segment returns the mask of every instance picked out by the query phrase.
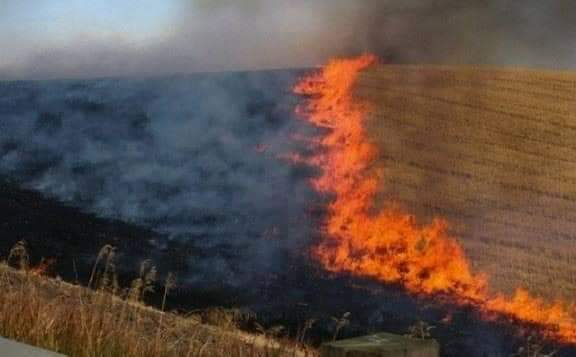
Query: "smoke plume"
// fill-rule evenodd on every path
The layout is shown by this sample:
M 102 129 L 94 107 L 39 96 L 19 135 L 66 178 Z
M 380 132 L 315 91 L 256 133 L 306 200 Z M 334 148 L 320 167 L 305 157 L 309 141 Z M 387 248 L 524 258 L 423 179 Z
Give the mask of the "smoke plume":
M 421 1 L 377 0 L 350 1 L 346 0 L 282 0 L 268 1 L 250 0 L 238 1 L 226 0 L 212 1 L 181 1 L 180 10 L 162 36 L 143 43 L 136 43 L 122 36 L 103 38 L 79 34 L 73 42 L 57 45 L 40 44 L 0 66 L 0 76 L 7 78 L 44 78 L 153 75 L 183 72 L 305 67 L 321 64 L 329 57 L 341 55 L 356 55 L 364 51 L 374 52 L 392 63 L 457 63 L 537 66 L 555 68 L 574 68 L 573 36 L 576 29 L 576 3 L 568 0 L 537 1 L 487 0 L 425 0 Z
M 22 185 L 106 218 L 116 218 L 150 228 L 167 236 L 168 241 L 185 242 L 190 252 L 186 259 L 193 261 L 199 279 L 242 285 L 257 272 L 272 273 L 281 267 L 282 254 L 303 252 L 311 227 L 306 206 L 312 194 L 307 182 L 308 174 L 277 158 L 299 148 L 289 137 L 305 125 L 292 117 L 293 100 L 288 92 L 294 76 L 287 71 L 247 75 L 242 73 L 201 77 L 183 77 L 161 80 L 113 80 L 34 82 L 6 82 L 0 85 L 0 174 Z M 160 239 L 159 248 L 168 243 L 166 239 Z

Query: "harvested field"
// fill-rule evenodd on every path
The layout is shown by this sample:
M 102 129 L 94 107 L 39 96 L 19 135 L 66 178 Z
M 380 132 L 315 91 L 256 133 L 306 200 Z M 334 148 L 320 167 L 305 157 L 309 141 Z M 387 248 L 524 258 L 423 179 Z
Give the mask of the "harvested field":
M 356 89 L 356 95 L 376 105 L 369 133 L 380 147 L 382 154 L 379 162 L 386 170 L 385 180 L 382 184 L 382 197 L 401 203 L 422 219 L 440 216 L 449 219 L 453 233 L 460 238 L 475 268 L 490 275 L 493 288 L 509 293 L 516 287 L 521 286 L 542 297 L 573 297 L 576 293 L 576 167 L 576 73 L 513 69 L 435 66 L 386 66 L 374 67 L 363 73 Z

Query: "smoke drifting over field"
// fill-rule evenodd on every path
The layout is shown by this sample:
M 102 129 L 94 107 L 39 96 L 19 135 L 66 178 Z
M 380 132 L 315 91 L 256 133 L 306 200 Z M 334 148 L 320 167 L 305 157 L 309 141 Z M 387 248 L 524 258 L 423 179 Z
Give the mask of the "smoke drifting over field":
M 307 174 L 276 158 L 298 148 L 290 138 L 297 126 L 304 127 L 302 123 L 292 119 L 292 103 L 288 92 L 292 82 L 292 74 L 284 72 L 247 75 L 242 74 L 149 81 L 85 81 L 5 83 L 0 86 L 0 175 L 18 183 L 102 216 L 116 218 L 146 226 L 195 248 L 187 258 L 195 264 L 195 277 L 225 284 L 243 284 L 257 272 L 273 273 L 282 267 L 282 254 L 300 252 L 310 234 L 306 206 L 312 196 L 306 180 Z M 167 242 L 160 239 L 160 247 Z
M 68 43 L 24 50 L 18 59 L 0 67 L 0 76 L 22 78 L 117 76 L 122 75 L 151 75 L 180 72 L 299 67 L 322 64 L 329 56 L 353 55 L 366 51 L 374 52 L 392 62 L 497 64 L 573 68 L 576 61 L 572 44 L 576 27 L 576 3 L 567 0 L 539 1 L 511 1 L 493 0 L 441 1 L 321 0 L 317 1 L 293 0 L 262 1 L 254 0 L 234 1 L 230 0 L 210 1 L 181 1 L 179 14 L 175 14 L 172 24 L 162 35 L 144 42 L 134 42 L 120 34 L 116 37 L 106 38 L 83 34 Z
M 576 57 L 572 49 L 573 35 L 576 30 L 576 3 L 564 0 L 543 1 L 477 0 L 401 0 L 379 0 L 349 1 L 344 0 L 300 1 L 222 1 L 212 2 L 207 7 L 208 19 L 216 21 L 207 28 L 226 28 L 232 18 L 232 28 L 241 30 L 241 39 L 235 46 L 234 39 L 216 31 L 206 31 L 216 37 L 209 39 L 217 46 L 219 42 L 232 56 L 249 53 L 260 55 L 246 60 L 248 64 L 269 61 L 260 65 L 285 66 L 299 66 L 322 63 L 330 56 L 356 55 L 362 52 L 371 52 L 397 63 L 462 63 L 574 67 Z M 184 26 L 183 34 L 202 33 L 203 25 Z M 259 47 L 267 52 L 250 51 Z M 246 24 L 251 24 L 249 29 L 245 28 Z

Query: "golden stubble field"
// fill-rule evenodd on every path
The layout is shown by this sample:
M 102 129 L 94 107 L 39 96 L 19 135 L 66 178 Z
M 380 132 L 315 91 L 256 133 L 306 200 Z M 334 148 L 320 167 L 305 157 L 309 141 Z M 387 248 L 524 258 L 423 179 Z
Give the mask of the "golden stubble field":
M 375 105 L 369 125 L 369 135 L 380 148 L 379 164 L 385 168 L 385 180 L 382 184 L 382 199 L 398 201 L 424 221 L 436 216 L 446 217 L 451 222 L 452 232 L 459 237 L 475 269 L 489 274 L 494 289 L 510 293 L 518 285 L 546 298 L 576 296 L 576 73 L 532 70 L 473 67 L 381 65 L 362 73 L 355 94 Z

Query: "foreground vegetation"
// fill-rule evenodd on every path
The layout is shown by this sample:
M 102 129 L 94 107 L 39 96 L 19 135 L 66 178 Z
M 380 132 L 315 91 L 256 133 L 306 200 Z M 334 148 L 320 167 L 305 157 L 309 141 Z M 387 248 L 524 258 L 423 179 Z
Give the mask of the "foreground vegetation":
M 87 288 L 43 276 L 48 264 L 31 267 L 25 245 L 19 242 L 12 250 L 7 260 L 0 264 L 0 335 L 12 339 L 72 356 L 276 356 L 316 356 L 316 351 L 291 341 L 283 340 L 269 336 L 275 332 L 262 330 L 262 334 L 256 335 L 240 332 L 238 325 L 246 315 L 238 311 L 219 309 L 212 309 L 185 316 L 164 311 L 166 300 L 175 282 L 170 274 L 164 281 L 163 300 L 160 311 L 146 306 L 143 302 L 144 296 L 153 288 L 156 278 L 156 270 L 149 264 L 143 263 L 140 270 L 140 276 L 134 280 L 129 288 L 120 288 L 114 270 L 114 249 L 108 245 L 102 249 L 94 266 Z

